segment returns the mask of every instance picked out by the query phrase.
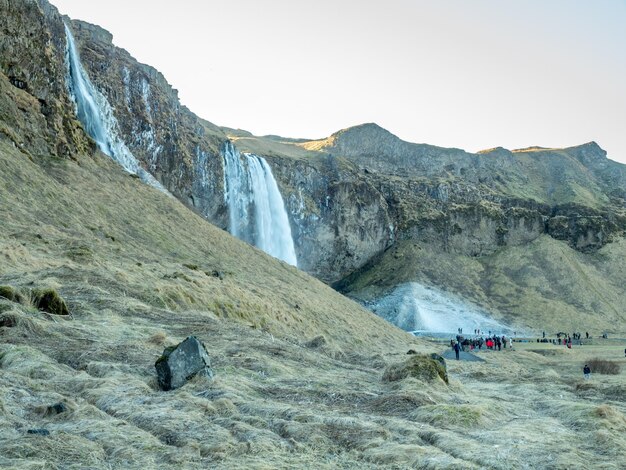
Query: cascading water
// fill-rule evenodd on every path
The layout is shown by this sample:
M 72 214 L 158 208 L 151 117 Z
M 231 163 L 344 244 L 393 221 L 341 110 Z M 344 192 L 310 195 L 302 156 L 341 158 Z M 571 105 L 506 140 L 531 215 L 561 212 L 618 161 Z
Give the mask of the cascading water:
M 119 127 L 110 105 L 104 95 L 94 87 L 82 66 L 72 33 L 66 23 L 65 30 L 67 43 L 66 54 L 66 59 L 68 78 L 67 82 L 70 95 L 75 103 L 77 116 L 87 132 L 96 142 L 101 151 L 115 160 L 127 171 L 138 175 L 144 182 L 153 186 L 162 191 L 167 192 L 163 186 L 150 174 L 140 166 L 137 160 L 119 136 Z
M 278 187 L 269 165 L 262 157 L 251 154 L 242 154 L 228 141 L 223 149 L 225 198 L 229 208 L 229 230 L 232 235 L 258 247 L 267 253 L 297 267 L 297 260 L 287 213 Z
M 512 332 L 512 328 L 506 326 L 489 317 L 489 315 L 479 307 L 449 293 L 417 283 L 413 282 L 398 286 L 393 292 L 367 307 L 375 313 L 404 330 L 437 333 L 456 333 L 460 327 L 464 333 L 471 334 L 476 328 L 482 331 L 508 335 Z

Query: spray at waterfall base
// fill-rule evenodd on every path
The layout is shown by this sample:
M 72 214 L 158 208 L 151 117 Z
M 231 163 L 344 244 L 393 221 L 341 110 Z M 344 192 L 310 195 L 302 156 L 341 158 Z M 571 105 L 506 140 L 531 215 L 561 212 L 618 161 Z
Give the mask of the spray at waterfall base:
M 426 286 L 416 282 L 411 282 L 399 286 L 387 295 L 365 306 L 383 318 L 401 328 L 418 335 L 425 334 L 433 336 L 447 336 L 457 333 L 461 328 L 464 335 L 471 335 L 476 329 L 485 334 L 490 331 L 494 334 L 510 336 L 515 332 L 521 333 L 522 329 L 508 326 L 494 319 L 483 309 L 457 296 L 436 288 Z

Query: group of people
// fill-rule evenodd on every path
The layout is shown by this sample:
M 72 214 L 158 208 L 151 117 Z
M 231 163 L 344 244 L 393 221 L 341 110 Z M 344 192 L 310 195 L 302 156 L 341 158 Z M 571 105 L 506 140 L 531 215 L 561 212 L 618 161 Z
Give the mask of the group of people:
M 549 343 L 557 345 L 562 345 L 566 346 L 571 349 L 573 340 L 579 341 L 578 345 L 579 344 L 583 344 L 582 340 L 584 336 L 579 332 L 575 332 L 570 335 L 570 334 L 562 332 L 556 333 L 556 338 L 546 338 L 545 330 L 542 334 L 542 338 L 537 338 L 536 342 L 543 343 Z M 592 339 L 588 332 L 585 332 L 585 339 Z M 601 337 L 606 338 L 606 333 Z
M 473 338 L 465 338 L 459 334 L 456 336 L 456 340 L 452 338 L 450 344 L 455 353 L 456 359 L 459 360 L 461 350 L 462 351 L 467 351 L 482 350 L 483 346 L 490 350 L 496 350 L 501 351 L 503 348 L 506 349 L 508 343 L 510 349 L 512 349 L 512 338 L 508 338 L 505 336 L 491 335 L 491 331 L 489 336 L 485 338 L 481 336 Z M 476 330 L 474 331 L 478 332 L 481 330 Z

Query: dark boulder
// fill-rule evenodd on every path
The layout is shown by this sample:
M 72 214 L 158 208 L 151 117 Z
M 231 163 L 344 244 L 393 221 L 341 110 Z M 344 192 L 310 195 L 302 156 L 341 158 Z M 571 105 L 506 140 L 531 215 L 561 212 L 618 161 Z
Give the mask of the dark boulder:
M 157 360 L 155 364 L 159 386 L 166 391 L 178 388 L 185 384 L 189 379 L 199 374 L 211 378 L 213 375 L 210 365 L 210 359 L 204 345 L 197 338 L 190 336 L 176 346 L 169 347 L 165 349 L 161 357 Z
M 64 402 L 60 402 L 53 405 L 48 406 L 47 409 L 47 414 L 50 415 L 54 415 L 63 413 L 67 411 L 68 409 Z

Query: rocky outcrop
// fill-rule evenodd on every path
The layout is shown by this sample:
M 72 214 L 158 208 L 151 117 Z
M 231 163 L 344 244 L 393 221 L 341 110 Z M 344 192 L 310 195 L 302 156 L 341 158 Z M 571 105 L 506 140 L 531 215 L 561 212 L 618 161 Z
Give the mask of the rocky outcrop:
M 388 204 L 384 197 L 372 183 L 363 178 L 359 171 L 342 158 L 336 158 L 330 155 L 313 156 L 309 161 L 295 163 L 289 159 L 277 157 L 268 157 L 279 183 L 287 209 L 291 216 L 292 231 L 300 268 L 327 282 L 331 282 L 346 275 L 361 266 L 392 243 L 394 235 L 394 227 Z
M 62 21 L 58 11 L 45 2 L 0 0 L 0 97 L 0 135 L 12 141 L 14 145 L 30 156 L 47 155 L 65 157 L 93 151 L 94 145 L 84 134 L 73 112 L 65 84 L 64 49 L 65 45 Z
M 159 386 L 162 390 L 167 391 L 178 388 L 184 385 L 188 380 L 197 375 L 201 375 L 211 378 L 213 375 L 211 368 L 210 359 L 204 345 L 197 338 L 190 336 L 176 346 L 166 348 L 155 364 Z
M 30 156 L 49 155 L 70 158 L 74 155 L 94 153 L 96 144 L 87 136 L 77 119 L 67 85 L 66 42 L 64 23 L 68 24 L 75 37 L 83 66 L 99 92 L 104 95 L 112 108 L 124 142 L 141 165 L 182 202 L 216 224 L 226 228 L 227 213 L 223 201 L 223 166 L 220 151 L 227 139 L 222 130 L 197 116 L 180 104 L 177 93 L 154 68 L 138 63 L 128 52 L 113 45 L 111 34 L 100 27 L 61 16 L 55 7 L 45 0 L 27 1 L 2 0 L 0 6 L 0 100 L 0 133 Z
M 328 139 L 297 144 L 315 152 L 304 161 L 277 156 L 272 159 L 292 216 L 300 266 L 328 282 L 333 282 L 371 260 L 398 241 L 413 240 L 426 243 L 448 252 L 472 257 L 489 255 L 504 247 L 525 245 L 546 233 L 580 251 L 594 250 L 622 235 L 626 227 L 626 205 L 619 195 L 626 183 L 617 177 L 616 182 L 604 177 L 603 169 L 624 166 L 607 160 L 605 152 L 594 143 L 568 149 L 529 149 L 514 152 L 499 148 L 477 154 L 404 142 L 376 125 L 369 124 L 339 132 Z

